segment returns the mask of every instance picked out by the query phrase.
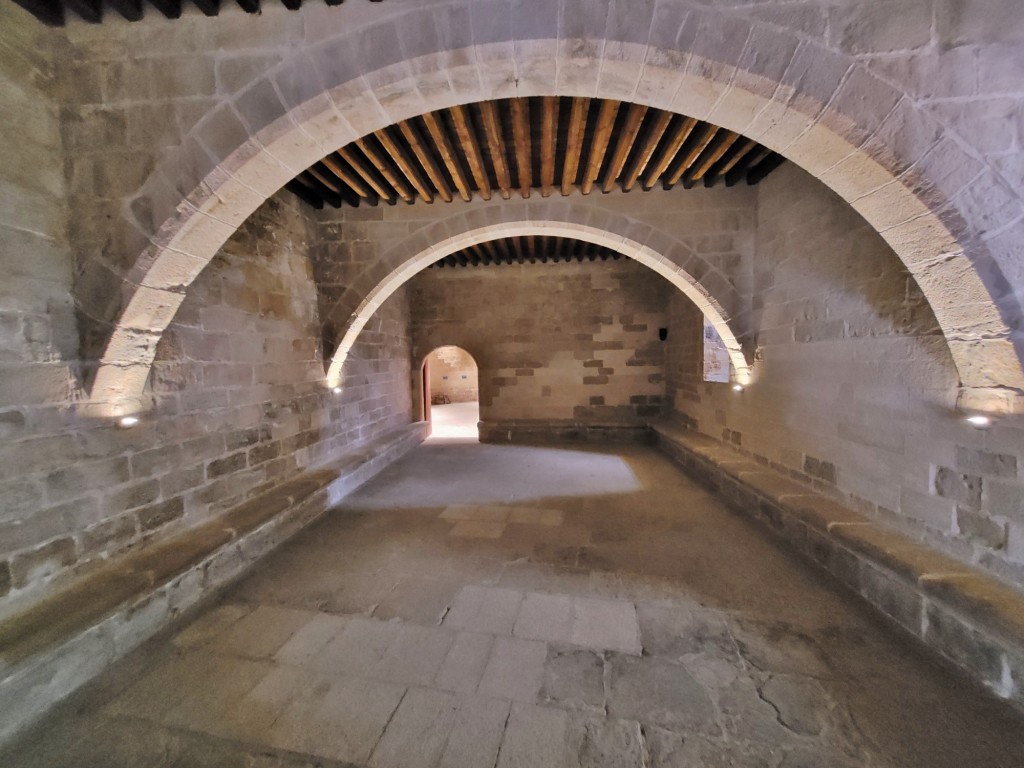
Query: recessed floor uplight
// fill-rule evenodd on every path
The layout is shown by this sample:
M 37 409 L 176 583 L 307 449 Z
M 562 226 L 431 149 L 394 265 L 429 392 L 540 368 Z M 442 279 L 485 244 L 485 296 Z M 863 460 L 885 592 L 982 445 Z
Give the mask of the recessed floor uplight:
M 980 415 L 967 416 L 966 421 L 977 428 L 986 428 L 992 425 L 992 421 L 989 417 Z
M 335 394 L 339 394 L 342 392 L 342 388 L 340 386 L 336 386 L 332 388 L 332 392 Z
M 118 425 L 122 428 L 129 428 L 134 426 L 139 423 L 139 418 L 135 416 L 123 416 L 118 421 Z
M 745 389 L 743 385 L 737 383 L 732 386 L 732 389 L 737 392 L 741 392 Z

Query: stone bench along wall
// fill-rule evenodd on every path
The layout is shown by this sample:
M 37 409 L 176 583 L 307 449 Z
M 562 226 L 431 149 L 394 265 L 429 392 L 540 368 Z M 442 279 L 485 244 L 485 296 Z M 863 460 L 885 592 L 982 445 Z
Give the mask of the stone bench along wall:
M 809 487 L 706 436 L 668 423 L 655 426 L 656 444 L 699 481 L 721 495 L 739 511 L 772 529 L 786 544 L 837 579 L 906 632 L 1002 698 L 1024 711 L 1024 595 L 991 577 L 873 522 L 855 511 L 813 492 Z
M 662 364 L 664 345 L 657 333 L 665 325 L 668 294 L 676 289 L 652 271 L 628 259 L 611 262 L 503 265 L 423 270 L 409 282 L 414 359 L 419 360 L 438 345 L 453 344 L 470 351 L 479 366 L 482 438 L 528 424 L 636 427 L 661 414 L 664 385 Z
M 701 432 L 770 463 L 861 510 L 965 561 L 974 562 L 1013 582 L 1024 581 L 1024 420 L 1006 416 L 986 431 L 966 425 L 956 407 L 957 376 L 945 341 L 922 294 L 885 243 L 848 205 L 790 164 L 758 186 L 757 246 L 753 264 L 749 322 L 755 345 L 754 381 L 742 392 L 701 381 L 700 314 L 689 302 L 674 296 L 667 367 L 667 396 L 677 417 Z
M 286 192 L 265 204 L 236 234 L 198 280 L 160 346 L 152 377 L 153 410 L 134 429 L 120 429 L 111 421 L 80 418 L 69 395 L 33 406 L 30 392 L 10 392 L 0 410 L 7 431 L 0 458 L 0 614 L 34 600 L 72 575 L 126 550 L 198 524 L 309 467 L 323 463 L 410 420 L 408 310 L 401 293 L 380 309 L 348 362 L 343 393 L 335 394 L 325 387 L 316 300 L 308 249 L 316 230 L 307 210 Z

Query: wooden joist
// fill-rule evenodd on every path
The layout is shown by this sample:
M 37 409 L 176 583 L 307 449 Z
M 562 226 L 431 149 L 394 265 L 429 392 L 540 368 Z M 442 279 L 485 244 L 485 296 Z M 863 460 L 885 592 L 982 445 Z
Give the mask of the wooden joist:
M 535 264 L 606 261 L 624 258 L 618 251 L 602 246 L 570 238 L 536 236 L 495 239 L 476 244 L 444 257 L 431 264 L 430 268 L 451 268 L 455 267 Z
M 128 21 L 135 22 L 142 20 L 150 7 L 170 20 L 180 18 L 182 11 L 182 0 L 13 0 L 45 25 L 60 27 L 66 24 L 69 14 L 86 22 L 95 24 L 103 22 L 109 15 L 104 12 L 110 9 Z M 224 7 L 235 4 L 249 14 L 261 14 L 263 0 L 189 0 L 192 4 L 208 17 L 218 16 Z M 269 2 L 279 2 L 288 10 L 299 10 L 304 0 L 265 0 Z M 340 5 L 344 0 L 322 0 L 328 6 Z M 368 0 L 372 2 L 382 2 L 382 0 Z
M 515 192 L 527 199 L 535 188 L 546 198 L 558 190 L 562 195 L 589 194 L 597 184 L 606 193 L 618 186 L 626 194 L 638 187 L 649 191 L 658 181 L 668 190 L 680 182 L 688 189 L 701 182 L 710 187 L 723 180 L 728 187 L 742 180 L 755 184 L 783 161 L 781 157 L 750 139 L 696 119 L 638 105 L 580 97 L 539 97 L 500 100 L 453 107 L 406 120 L 353 142 L 315 164 L 311 178 L 331 192 L 330 205 L 336 198 L 353 205 L 443 200 L 451 203 L 457 195 L 467 203 L 476 194 L 488 201 L 495 193 L 508 200 Z
M 581 186 L 581 192 L 586 195 L 590 193 L 594 184 L 601 170 L 611 138 L 620 103 L 615 100 L 602 100 L 598 113 L 596 127 L 590 145 L 590 152 L 587 166 Z

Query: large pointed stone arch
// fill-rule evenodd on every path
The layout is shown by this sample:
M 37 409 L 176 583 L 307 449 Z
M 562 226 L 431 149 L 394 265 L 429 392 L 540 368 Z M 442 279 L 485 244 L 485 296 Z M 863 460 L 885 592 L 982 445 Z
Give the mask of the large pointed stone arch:
M 751 381 L 751 365 L 731 319 L 740 312 L 740 299 L 734 287 L 710 264 L 677 239 L 629 217 L 603 211 L 599 221 L 592 221 L 594 211 L 583 206 L 573 206 L 553 200 L 515 206 L 511 215 L 497 209 L 500 221 L 482 222 L 472 214 L 457 214 L 413 233 L 381 257 L 369 274 L 360 276 L 355 282 L 370 287 L 359 296 L 355 310 L 343 321 L 344 333 L 332 357 L 327 376 L 327 385 L 333 387 L 342 383 L 343 366 L 360 333 L 379 307 L 397 290 L 417 273 L 439 259 L 473 245 L 501 238 L 542 235 L 575 239 L 614 249 L 660 274 L 694 302 L 718 331 L 728 350 L 735 380 L 743 385 Z M 424 238 L 431 232 L 444 234 L 444 238 L 423 247 Z
M 1002 211 L 990 216 L 989 192 L 1011 209 L 1020 203 L 998 178 L 968 173 L 979 164 L 902 93 L 857 65 L 854 59 L 778 28 L 737 17 L 728 11 L 696 10 L 683 2 L 631 3 L 598 18 L 591 5 L 577 0 L 492 0 L 410 9 L 365 21 L 310 6 L 305 45 L 295 47 L 285 61 L 212 110 L 151 177 L 129 207 L 141 253 L 123 278 L 121 308 L 90 391 L 95 413 L 109 414 L 139 410 L 157 342 L 198 274 L 242 221 L 296 173 L 332 150 L 372 131 L 425 112 L 482 99 L 542 95 L 585 95 L 631 101 L 700 118 L 753 138 L 795 162 L 847 200 L 883 235 L 917 280 L 935 312 L 960 374 L 965 405 L 996 410 L 1022 410 L 1021 305 L 1007 272 L 1017 244 L 998 234 L 1007 228 Z

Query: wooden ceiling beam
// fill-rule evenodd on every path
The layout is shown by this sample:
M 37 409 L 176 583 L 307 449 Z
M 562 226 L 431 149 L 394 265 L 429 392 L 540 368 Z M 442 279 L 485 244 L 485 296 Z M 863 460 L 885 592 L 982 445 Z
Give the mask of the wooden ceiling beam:
M 590 153 L 586 170 L 581 185 L 581 192 L 585 195 L 590 193 L 603 165 L 620 105 L 619 101 L 606 99 L 602 100 L 593 137 L 591 142 Z
M 641 145 L 622 182 L 622 188 L 624 192 L 628 192 L 632 189 L 641 173 L 645 170 L 652 156 L 662 139 L 673 116 L 671 112 L 658 110 Z
M 501 122 L 496 102 L 492 101 L 484 101 L 479 104 L 485 137 L 498 186 L 498 190 L 503 199 L 509 199 L 511 195 L 512 184 L 508 163 L 506 159 L 506 149 L 502 131 Z
M 748 138 L 744 138 L 743 141 L 737 143 L 705 174 L 704 183 L 706 187 L 712 187 L 728 173 L 744 157 L 758 146 L 756 142 Z
M 745 179 L 750 168 L 756 165 L 768 156 L 772 152 L 769 148 L 758 145 L 758 150 L 747 153 L 732 169 L 725 173 L 726 186 L 733 186 L 740 181 Z
M 452 192 L 435 158 L 426 147 L 423 139 L 418 129 L 410 119 L 399 123 L 400 130 L 427 174 L 441 198 L 446 202 L 452 202 Z
M 434 199 L 434 194 L 413 160 L 408 155 L 403 147 L 391 137 L 387 129 L 383 129 L 374 134 L 394 163 L 424 201 L 431 204 Z
M 260 12 L 260 0 L 236 0 L 239 6 L 248 13 L 256 14 Z
M 356 152 L 351 149 L 349 145 L 338 150 L 338 154 L 355 172 L 361 179 L 373 189 L 380 198 L 392 205 L 395 201 L 395 195 L 378 179 L 376 174 Z
M 677 157 L 675 167 L 662 182 L 665 189 L 671 189 L 712 141 L 719 130 L 717 126 L 705 124 L 703 132 L 681 159 Z
M 707 148 L 705 152 L 684 176 L 684 183 L 688 188 L 703 178 L 705 173 L 715 164 L 736 141 L 740 137 L 737 133 L 727 130 L 722 130 L 717 135 L 714 144 Z
M 562 173 L 561 192 L 563 196 L 569 195 L 575 186 L 580 160 L 583 150 L 583 142 L 587 121 L 590 99 L 585 97 L 574 97 L 572 100 Z
M 285 188 L 294 194 L 307 204 L 318 210 L 323 208 L 323 199 L 304 184 L 297 177 L 285 184 Z
M 481 154 L 479 142 L 469 114 L 465 106 L 457 105 L 449 109 L 461 148 L 466 159 L 479 191 L 485 201 L 491 199 L 492 191 Z
M 781 155 L 771 151 L 767 156 L 750 169 L 747 175 L 747 184 L 752 185 L 756 184 L 783 163 L 786 159 Z
M 209 17 L 214 17 L 218 15 L 220 10 L 220 0 L 192 0 L 194 4 L 198 7 L 203 14 Z
M 161 12 L 167 19 L 176 19 L 181 17 L 182 9 L 181 0 L 149 0 L 149 2 Z
M 367 138 L 356 139 L 355 144 L 369 160 L 391 187 L 395 189 L 400 197 L 408 203 L 414 203 L 415 197 L 407 179 L 401 173 L 397 173 L 384 154 L 377 150 Z
M 323 165 L 362 198 L 368 199 L 372 197 L 376 197 L 368 186 L 364 184 L 360 177 L 357 174 L 346 169 L 342 166 L 331 156 L 327 156 L 320 161 Z
M 438 152 L 459 192 L 460 196 L 466 203 L 472 199 L 471 189 L 468 181 L 455 153 L 454 147 L 441 120 L 437 113 L 428 113 L 421 116 Z
M 306 170 L 308 173 L 333 192 L 340 196 L 343 201 L 356 208 L 359 202 L 359 196 L 335 176 L 326 168 L 321 169 L 315 165 Z
M 91 23 L 100 23 L 103 18 L 103 5 L 102 0 L 63 0 L 65 7 L 73 12 L 85 21 Z
M 642 182 L 643 190 L 650 190 L 674 160 L 683 145 L 689 137 L 697 123 L 696 118 L 686 117 L 680 121 L 670 133 L 670 138 L 656 160 L 649 165 Z
M 56 27 L 65 26 L 65 11 L 63 3 L 59 0 L 14 0 L 14 2 L 46 25 Z
M 609 193 L 614 187 L 615 183 L 622 171 L 624 165 L 635 140 L 642 121 L 647 111 L 647 106 L 631 103 L 622 129 L 619 134 L 613 154 L 605 177 L 602 192 Z
M 299 179 L 303 184 L 310 188 L 325 202 L 336 208 L 340 208 L 342 201 L 341 195 L 323 184 L 307 170 L 307 171 L 300 174 Z
M 510 102 L 517 173 L 521 196 L 529 199 L 532 185 L 532 142 L 530 125 L 529 102 L 527 98 L 513 98 Z
M 140 21 L 143 17 L 143 9 L 142 0 L 106 0 L 122 17 L 128 21 Z
M 545 96 L 542 100 L 542 130 L 540 151 L 541 155 L 541 193 L 543 197 L 549 197 L 553 190 L 554 178 L 554 170 L 557 146 L 559 104 L 556 97 Z

